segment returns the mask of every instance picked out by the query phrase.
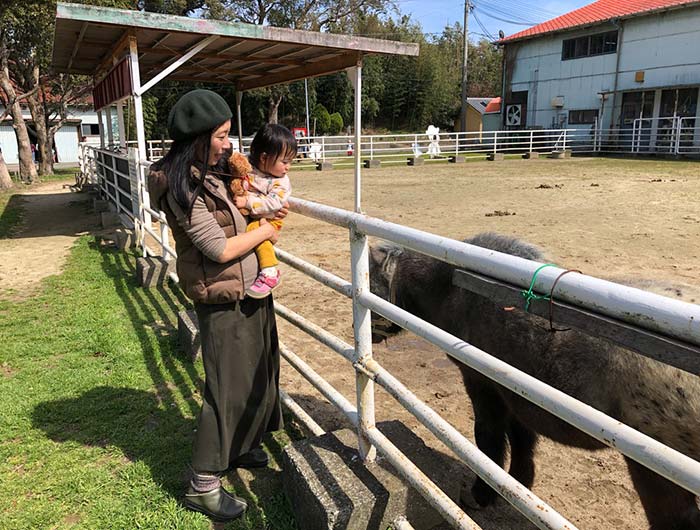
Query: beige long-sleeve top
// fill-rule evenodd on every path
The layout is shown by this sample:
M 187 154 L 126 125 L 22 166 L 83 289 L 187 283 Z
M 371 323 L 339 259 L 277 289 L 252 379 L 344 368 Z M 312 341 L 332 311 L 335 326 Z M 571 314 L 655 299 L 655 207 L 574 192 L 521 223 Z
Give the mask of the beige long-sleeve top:
M 187 234 L 193 243 L 207 258 L 216 261 L 225 249 L 227 239 L 222 228 L 208 209 L 202 197 L 196 197 L 190 219 L 174 198 L 172 193 L 167 193 L 168 204 L 175 215 L 178 223 Z M 220 179 L 207 175 L 206 180 L 215 187 L 221 197 L 226 200 L 234 214 L 236 229 L 239 234 L 246 233 L 246 220 L 238 211 L 231 201 L 225 185 Z M 254 249 L 241 256 L 244 286 L 252 285 L 258 273 L 258 264 Z

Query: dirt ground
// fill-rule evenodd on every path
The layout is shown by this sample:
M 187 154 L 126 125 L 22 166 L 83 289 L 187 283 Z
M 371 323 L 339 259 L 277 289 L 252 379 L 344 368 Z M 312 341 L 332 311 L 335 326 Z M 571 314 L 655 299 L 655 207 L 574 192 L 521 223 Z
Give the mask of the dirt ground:
M 700 302 L 697 262 L 700 255 L 700 163 L 587 159 L 479 162 L 462 165 L 384 168 L 364 171 L 363 210 L 370 215 L 459 240 L 485 229 L 515 235 L 542 247 L 552 262 L 599 277 L 611 279 L 650 279 L 663 284 L 662 292 L 674 297 L 679 290 L 688 301 Z M 646 528 L 645 516 L 619 453 L 609 450 L 594 453 L 565 447 L 543 439 L 538 448 L 535 493 L 581 529 L 624 530 Z M 60 184 L 48 184 L 26 194 L 26 225 L 14 239 L 0 240 L 0 294 L 30 292 L 41 278 L 59 272 L 74 238 L 83 231 L 96 229 L 97 217 L 86 213 L 85 197 L 62 190 Z M 439 349 L 407 334 L 374 348 L 375 358 L 409 388 L 469 438 L 473 439 L 471 408 L 457 369 Z M 348 299 L 283 265 L 284 278 L 276 298 L 280 302 L 352 344 L 351 309 Z M 279 245 L 283 249 L 343 277 L 349 279 L 349 242 L 347 230 L 297 215 L 289 215 Z M 354 398 L 354 372 L 344 360 L 280 319 L 281 339 L 352 401 Z M 352 171 L 337 170 L 329 172 L 293 171 L 291 176 L 296 196 L 351 210 L 353 202 Z M 281 384 L 328 431 L 348 425 L 302 377 L 285 364 Z M 430 445 L 446 453 L 444 447 L 381 388 L 376 389 L 377 422 L 399 418 Z M 501 500 L 493 508 L 467 511 L 484 529 L 528 529 L 534 527 Z M 447 493 L 457 495 L 462 481 L 470 482 L 474 476 L 456 473 Z
M 369 215 L 457 239 L 488 230 L 519 236 L 543 248 L 552 262 L 606 279 L 650 279 L 662 284 L 661 293 L 674 297 L 680 289 L 687 301 L 700 302 L 700 283 L 697 276 L 700 253 L 700 163 L 584 159 L 569 160 L 507 161 L 499 163 L 479 162 L 456 167 L 445 165 L 411 168 L 390 168 L 364 171 L 363 210 Z M 581 529 L 645 529 L 646 519 L 620 454 L 612 450 L 592 452 L 565 447 L 544 439 L 538 446 L 536 460 L 538 468 L 534 492 Z M 458 371 L 440 350 L 408 333 L 374 348 L 375 358 L 411 390 L 473 441 L 472 411 Z M 351 303 L 333 291 L 287 267 L 276 300 L 352 343 Z M 279 245 L 292 253 L 349 280 L 349 243 L 347 230 L 293 214 L 287 222 Z M 283 321 L 281 339 L 349 398 L 354 400 L 354 375 L 345 361 Z M 291 174 L 296 196 L 352 210 L 353 198 L 351 170 L 327 172 L 299 172 Z M 291 370 L 283 370 L 283 384 L 330 431 L 343 421 L 319 401 L 318 393 Z M 525 529 L 534 527 L 502 500 L 494 508 L 467 511 L 485 529 Z M 444 451 L 444 447 L 382 389 L 376 390 L 377 421 L 399 418 L 431 445 Z M 455 496 L 461 484 L 457 473 L 448 493 Z
M 63 188 L 62 182 L 49 182 L 44 184 L 39 184 L 18 192 L 10 201 L 21 201 L 25 211 L 22 224 L 16 228 L 14 236 L 8 239 L 0 239 L 0 296 L 11 296 L 17 299 L 25 298 L 34 292 L 43 278 L 59 273 L 62 269 L 68 253 L 76 238 L 80 235 L 93 232 L 98 226 L 98 219 L 96 215 L 87 215 L 87 208 L 92 200 L 87 193 L 77 194 Z

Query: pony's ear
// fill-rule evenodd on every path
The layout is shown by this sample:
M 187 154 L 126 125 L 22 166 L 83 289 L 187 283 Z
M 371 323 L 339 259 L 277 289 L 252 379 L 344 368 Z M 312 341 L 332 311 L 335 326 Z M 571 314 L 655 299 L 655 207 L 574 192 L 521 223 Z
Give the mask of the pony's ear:
M 370 247 L 370 257 L 371 261 L 378 265 L 383 274 L 387 279 L 391 279 L 394 275 L 399 257 L 402 251 L 400 248 L 389 248 L 382 246 L 375 247 Z

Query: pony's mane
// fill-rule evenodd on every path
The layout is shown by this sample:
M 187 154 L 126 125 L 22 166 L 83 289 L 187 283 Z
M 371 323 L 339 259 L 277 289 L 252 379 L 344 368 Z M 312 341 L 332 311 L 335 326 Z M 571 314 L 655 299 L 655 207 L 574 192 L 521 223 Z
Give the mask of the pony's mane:
M 514 237 L 493 232 L 483 232 L 463 240 L 465 243 L 531 260 L 540 261 L 544 258 L 543 252 L 536 246 Z M 398 258 L 405 252 L 403 248 L 391 242 L 382 241 L 375 246 L 386 254 L 387 258 Z
M 483 232 L 464 240 L 464 242 L 470 244 L 484 248 L 520 257 L 531 260 L 541 261 L 544 256 L 542 251 L 536 246 L 514 237 L 492 232 Z

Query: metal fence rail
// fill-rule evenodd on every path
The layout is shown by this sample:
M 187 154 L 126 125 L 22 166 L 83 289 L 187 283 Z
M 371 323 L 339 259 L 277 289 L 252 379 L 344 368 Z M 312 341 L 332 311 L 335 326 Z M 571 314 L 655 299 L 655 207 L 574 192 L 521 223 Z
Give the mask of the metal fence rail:
M 288 362 L 344 413 L 358 429 L 360 454 L 370 460 L 375 446 L 419 492 L 456 528 L 479 528 L 475 523 L 382 435 L 374 424 L 373 383 L 382 386 L 464 462 L 539 528 L 576 528 L 510 476 L 373 359 L 369 342 L 369 310 L 373 311 L 434 343 L 455 358 L 548 411 L 690 491 L 700 495 L 700 463 L 666 446 L 524 373 L 414 316 L 369 292 L 366 235 L 377 236 L 460 267 L 526 288 L 540 264 L 512 256 L 497 253 L 363 215 L 298 199 L 290 199 L 294 212 L 350 229 L 351 239 L 352 283 L 278 249 L 278 256 L 284 262 L 352 299 L 356 347 L 348 344 L 280 304 L 274 304 L 278 314 L 345 358 L 353 366 L 357 379 L 356 407 L 284 346 L 281 353 Z M 700 346 L 700 307 L 584 275 L 567 275 L 558 282 L 558 297 L 576 306 L 591 309 L 629 323 L 637 328 L 657 331 Z M 139 160 L 135 149 L 127 157 L 105 150 L 96 150 L 93 157 L 95 173 L 103 191 L 118 207 L 131 213 L 143 253 L 171 259 L 177 255 L 168 242 L 168 228 L 164 215 L 151 207 L 145 183 L 145 173 L 151 162 Z M 517 153 L 521 149 L 563 149 L 585 144 L 576 134 L 566 130 L 547 131 L 495 132 L 491 138 L 482 133 L 479 145 L 472 145 L 477 155 L 484 147 L 484 139 L 490 143 L 488 149 Z M 547 293 L 562 271 L 553 266 L 538 274 L 534 289 Z M 323 430 L 287 396 L 283 399 L 312 431 L 319 434 Z M 399 156 L 381 150 L 405 148 L 394 137 L 392 148 L 372 143 L 378 156 Z M 456 153 L 470 153 L 458 134 L 449 139 Z M 596 132 L 591 145 L 600 151 L 607 144 Z M 160 248 L 160 253 L 147 248 L 146 235 L 152 237 Z M 85 153 L 85 171 L 91 171 L 91 156 Z M 684 121 L 677 120 L 681 132 Z M 634 144 L 634 132 L 630 137 L 630 145 Z M 693 129 L 686 121 L 684 129 Z M 359 195 L 355 204 L 359 211 Z

